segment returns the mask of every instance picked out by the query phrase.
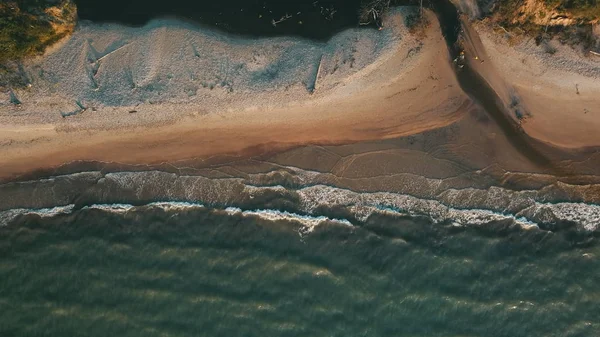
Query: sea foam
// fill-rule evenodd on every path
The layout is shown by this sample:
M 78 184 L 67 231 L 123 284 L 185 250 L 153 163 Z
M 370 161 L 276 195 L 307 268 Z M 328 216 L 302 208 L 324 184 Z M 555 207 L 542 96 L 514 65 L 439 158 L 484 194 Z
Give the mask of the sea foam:
M 73 200 L 87 200 L 88 204 L 77 205 L 77 208 L 85 207 L 120 213 L 128 212 L 140 205 L 163 208 L 169 211 L 196 208 L 224 210 L 245 216 L 257 216 L 267 220 L 294 219 L 313 229 L 319 222 L 363 222 L 376 213 L 430 217 L 435 223 L 450 223 L 457 226 L 480 225 L 500 221 L 511 221 L 525 229 L 536 225 L 545 230 L 560 222 L 570 223 L 585 231 L 597 231 L 600 224 L 600 206 L 592 203 L 576 202 L 581 194 L 579 189 L 588 187 L 561 183 L 555 187 L 550 185 L 539 190 L 512 190 L 497 186 L 486 188 L 465 188 L 439 187 L 427 196 L 410 194 L 411 186 L 402 191 L 402 185 L 394 191 L 359 191 L 344 187 L 329 185 L 329 174 L 286 167 L 282 170 L 252 174 L 242 178 L 228 178 L 212 179 L 200 176 L 188 176 L 158 171 L 134 172 L 94 173 L 92 179 L 85 175 L 59 176 L 44 181 L 43 190 L 62 191 L 57 199 L 48 193 L 41 193 L 35 181 L 21 183 L 19 190 L 7 185 L 7 191 L 19 191 L 22 195 L 7 199 L 0 214 L 0 225 L 6 225 L 22 214 L 36 214 L 40 216 L 54 216 L 74 211 Z M 340 213 L 330 213 L 330 209 L 344 209 L 345 219 L 336 219 Z M 53 204 L 58 207 L 47 207 Z

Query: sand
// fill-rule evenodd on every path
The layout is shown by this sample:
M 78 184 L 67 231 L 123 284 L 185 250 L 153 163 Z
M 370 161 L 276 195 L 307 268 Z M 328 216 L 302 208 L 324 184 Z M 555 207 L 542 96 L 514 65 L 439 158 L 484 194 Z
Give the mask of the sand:
M 0 106 L 0 178 L 9 179 L 33 170 L 54 167 L 74 161 L 98 161 L 145 164 L 209 158 L 217 155 L 240 156 L 279 150 L 307 144 L 339 144 L 365 140 L 394 138 L 448 125 L 461 118 L 470 102 L 457 83 L 450 65 L 448 53 L 433 14 L 428 13 L 433 24 L 428 28 L 426 39 L 421 40 L 409 33 L 403 22 L 407 8 L 394 11 L 387 19 L 385 31 L 353 30 L 340 33 L 325 44 L 293 39 L 243 40 L 167 21 L 154 22 L 138 30 L 113 26 L 86 26 L 75 32 L 71 40 L 28 67 L 33 88 L 16 92 L 22 103 L 18 108 L 7 104 Z M 193 96 L 184 89 L 197 81 Z M 207 84 L 207 77 L 221 81 Z M 199 62 L 194 68 L 189 62 Z
M 500 141 L 500 130 L 486 131 L 489 117 L 481 115 L 468 127 L 457 127 L 478 108 L 458 84 L 444 39 L 434 14 L 427 11 L 430 23 L 424 38 L 410 33 L 403 20 L 414 8 L 398 8 L 387 17 L 384 31 L 357 29 L 343 31 L 325 43 L 288 38 L 266 39 L 242 39 L 175 21 L 155 21 L 142 28 L 126 28 L 114 25 L 82 24 L 71 38 L 42 57 L 25 66 L 31 88 L 13 91 L 21 105 L 11 104 L 9 95 L 0 105 L 0 180 L 8 181 L 38 170 L 56 168 L 69 163 L 90 161 L 164 168 L 166 163 L 181 170 L 189 163 L 213 162 L 226 158 L 253 158 L 308 146 L 329 146 L 398 138 L 438 130 L 445 135 L 451 129 L 460 130 L 464 144 L 453 149 L 471 166 L 486 171 L 497 170 L 500 178 L 508 172 L 535 172 L 578 177 L 580 173 L 529 164 L 528 150 L 514 149 L 516 142 Z M 532 138 L 546 144 L 535 148 L 545 153 L 557 147 L 570 151 L 600 146 L 600 101 L 599 60 L 583 56 L 565 46 L 556 46 L 553 56 L 526 40 L 514 45 L 484 24 L 473 24 L 464 20 L 463 42 L 469 65 L 487 81 L 504 103 L 506 112 Z M 463 153 L 465 148 L 480 141 L 486 142 L 486 151 L 478 154 Z M 569 155 L 556 156 L 556 160 L 581 158 Z M 410 158 L 402 157 L 402 167 L 409 167 Z M 585 167 L 582 172 L 597 174 L 597 169 Z M 336 168 L 345 175 L 348 167 Z M 418 171 L 427 166 L 413 165 Z
M 493 88 L 503 99 L 508 110 L 512 112 L 512 118 L 518 119 L 517 115 L 522 115 L 521 126 L 528 135 L 554 145 L 569 148 L 594 147 L 600 145 L 600 103 L 600 58 L 584 52 L 578 48 L 560 44 L 556 39 L 537 46 L 533 38 L 515 37 L 499 29 L 493 30 L 487 22 L 480 22 L 470 28 L 471 24 L 467 23 L 466 35 L 472 37 L 466 47 L 471 63 Z M 480 60 L 473 60 L 476 55 Z
M 488 46 L 493 33 L 464 22 L 463 43 L 469 65 L 461 72 L 455 72 L 435 17 L 428 13 L 431 24 L 424 39 L 411 34 L 404 25 L 405 8 L 388 17 L 383 31 L 349 29 L 323 44 L 294 39 L 242 40 L 170 21 L 161 21 L 136 29 L 113 26 L 82 26 L 71 39 L 25 68 L 33 86 L 13 93 L 23 103 L 17 107 L 6 102 L 0 107 L 0 196 L 0 223 L 31 212 L 40 215 L 67 212 L 87 205 L 142 204 L 158 200 L 265 210 L 296 209 L 299 214 L 321 217 L 323 210 L 335 218 L 364 221 L 382 212 L 403 216 L 424 215 L 445 225 L 515 224 L 522 227 L 558 231 L 554 224 L 563 223 L 588 231 L 597 231 L 600 217 L 600 153 L 594 147 L 597 136 L 588 129 L 595 119 L 542 129 L 544 117 L 563 118 L 561 110 L 543 109 L 544 98 L 527 90 L 523 83 L 546 83 L 544 89 L 552 100 L 570 87 L 551 75 L 555 69 L 570 79 L 589 79 L 590 62 L 575 69 L 541 58 L 549 68 L 547 76 L 538 80 L 517 64 L 512 68 L 501 62 L 513 53 L 524 52 L 506 45 Z M 586 81 L 579 95 L 594 102 L 583 90 L 593 83 Z M 476 74 L 480 74 L 495 91 L 489 90 Z M 503 101 L 505 109 L 498 108 L 496 95 Z M 505 112 L 515 123 L 507 122 Z

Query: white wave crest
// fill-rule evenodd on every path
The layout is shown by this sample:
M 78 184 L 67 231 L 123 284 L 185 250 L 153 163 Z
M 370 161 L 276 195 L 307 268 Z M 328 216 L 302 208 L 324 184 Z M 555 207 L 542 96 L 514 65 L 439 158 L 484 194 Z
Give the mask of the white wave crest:
M 301 236 L 313 232 L 316 227 L 324 223 L 333 223 L 348 226 L 353 226 L 351 222 L 345 219 L 330 218 L 323 216 L 312 216 L 302 215 L 285 211 L 269 210 L 271 209 L 261 210 L 244 210 L 234 207 L 230 207 L 225 209 L 226 212 L 230 214 L 240 214 L 244 216 L 255 216 L 262 219 L 270 221 L 292 221 L 300 223 L 304 227 L 298 232 Z
M 348 225 L 352 225 L 348 220 L 331 218 L 315 214 L 320 207 L 341 207 L 350 210 L 356 219 L 363 221 L 376 212 L 415 216 L 426 216 L 437 222 L 448 222 L 458 226 L 471 225 L 484 225 L 494 221 L 511 220 L 524 228 L 530 228 L 542 223 L 547 224 L 559 221 L 569 221 L 588 231 L 596 231 L 600 225 L 600 205 L 568 202 L 552 203 L 538 202 L 528 197 L 522 207 L 510 206 L 516 212 L 500 212 L 487 209 L 469 208 L 461 208 L 446 204 L 438 200 L 417 198 L 413 196 L 389 192 L 356 192 L 345 189 L 323 185 L 316 185 L 292 191 L 299 197 L 299 211 L 305 215 L 269 209 L 244 210 L 233 207 L 224 209 L 227 213 L 258 217 L 269 221 L 288 220 L 299 222 L 303 227 L 303 233 L 310 233 L 319 225 L 326 222 Z M 28 214 L 36 214 L 42 217 L 71 213 L 75 205 L 67 205 L 52 208 L 32 209 L 13 209 L 0 212 L 0 226 L 7 225 L 19 215 Z M 206 208 L 203 204 L 191 202 L 153 202 L 143 206 L 157 207 L 167 210 L 180 210 L 194 208 Z M 130 204 L 94 204 L 84 208 L 102 210 L 115 213 L 126 213 L 137 207 Z M 289 190 L 281 186 L 261 187 L 247 185 L 239 193 L 246 194 L 251 198 L 258 193 L 273 192 L 281 193 Z M 498 198 L 503 198 L 501 188 L 495 188 L 493 194 Z M 510 195 L 520 192 L 506 191 Z M 527 195 L 532 191 L 523 191 Z
M 74 208 L 74 204 L 69 204 L 71 205 L 59 206 L 51 208 L 31 209 L 12 209 L 4 211 L 0 211 L 0 227 L 6 226 L 12 222 L 16 218 L 21 215 L 31 215 L 35 214 L 41 217 L 50 217 L 55 216 L 61 214 L 67 214 L 71 213 Z
M 596 205 L 580 203 L 540 203 L 529 199 L 529 207 L 517 213 L 502 213 L 484 209 L 460 209 L 446 205 L 436 200 L 420 199 L 412 196 L 386 192 L 360 193 L 348 190 L 322 185 L 318 185 L 301 189 L 297 191 L 301 198 L 301 206 L 303 211 L 309 214 L 322 205 L 332 206 L 351 207 L 359 219 L 363 221 L 376 210 L 387 210 L 409 215 L 425 215 L 437 222 L 449 221 L 459 225 L 478 225 L 500 220 L 511 219 L 524 228 L 528 228 L 542 222 L 571 221 L 590 231 L 596 230 L 600 224 L 600 206 Z

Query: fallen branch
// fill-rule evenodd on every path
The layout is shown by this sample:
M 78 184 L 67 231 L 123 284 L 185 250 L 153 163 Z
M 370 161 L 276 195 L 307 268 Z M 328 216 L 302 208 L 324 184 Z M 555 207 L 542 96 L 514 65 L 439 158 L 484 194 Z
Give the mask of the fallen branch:
M 271 22 L 274 27 L 276 27 L 276 25 L 289 19 L 293 16 L 287 14 L 287 13 L 278 20 L 273 19 L 272 22 Z
M 322 64 L 323 56 L 321 56 L 319 62 L 315 79 L 314 84 L 313 93 L 317 88 L 317 81 L 318 81 L 322 66 Z
M 510 36 L 511 35 L 509 31 L 504 28 L 503 26 L 499 25 L 497 26 L 502 29 L 504 32 Z
M 98 62 L 110 55 L 125 47 L 129 45 L 130 44 L 126 44 L 122 46 L 104 55 L 96 60 L 95 62 Z
M 305 82 L 306 88 L 309 93 L 312 94 L 314 93 L 317 87 L 317 84 L 318 80 L 321 70 L 322 65 L 323 55 L 321 55 L 319 61 L 316 71 L 313 78 L 311 83 L 309 78 L 308 80 L 307 78 L 307 82 Z

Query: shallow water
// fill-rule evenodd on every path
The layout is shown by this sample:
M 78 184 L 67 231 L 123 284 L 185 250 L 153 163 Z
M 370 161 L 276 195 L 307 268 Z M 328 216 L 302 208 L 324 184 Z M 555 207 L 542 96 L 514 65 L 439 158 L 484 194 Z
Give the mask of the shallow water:
M 483 227 L 458 227 L 447 224 L 436 224 L 427 218 L 392 215 L 373 215 L 360 225 L 324 221 L 312 228 L 306 218 L 289 216 L 269 219 L 259 214 L 210 209 L 200 206 L 177 204 L 154 204 L 149 206 L 93 207 L 55 216 L 22 215 L 0 230 L 0 336 L 58 335 L 119 336 L 187 336 L 191 335 L 298 336 L 593 336 L 600 334 L 599 282 L 600 252 L 596 244 L 576 246 L 567 237 L 535 229 L 526 230 L 500 222 Z

